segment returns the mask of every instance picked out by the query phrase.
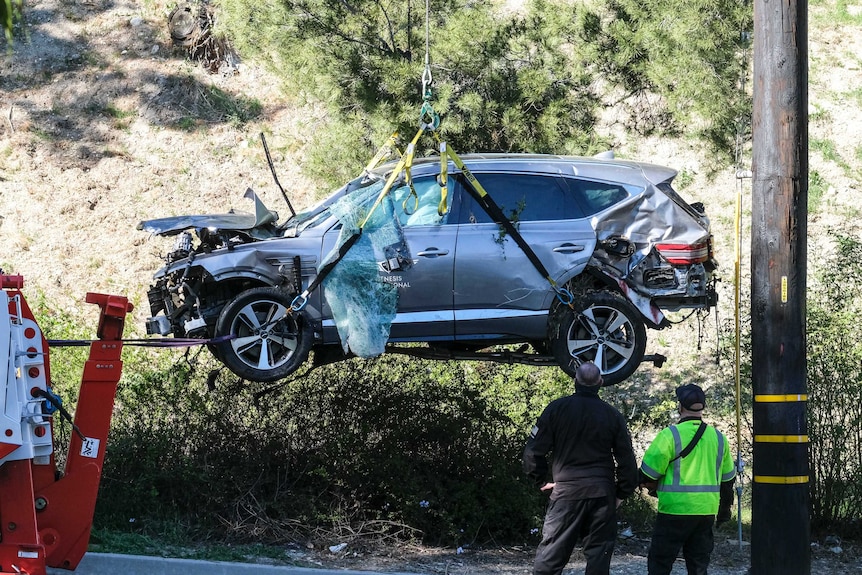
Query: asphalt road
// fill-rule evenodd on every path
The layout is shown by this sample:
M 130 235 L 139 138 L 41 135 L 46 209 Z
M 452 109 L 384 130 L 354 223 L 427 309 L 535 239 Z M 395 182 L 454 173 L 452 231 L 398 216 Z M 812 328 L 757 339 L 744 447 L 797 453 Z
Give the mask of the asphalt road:
M 112 554 L 87 553 L 74 572 L 53 568 L 46 570 L 49 575 L 122 575 L 376 575 L 376 572 L 320 569 L 209 561 Z M 420 575 L 422 574 L 388 573 L 386 575 Z

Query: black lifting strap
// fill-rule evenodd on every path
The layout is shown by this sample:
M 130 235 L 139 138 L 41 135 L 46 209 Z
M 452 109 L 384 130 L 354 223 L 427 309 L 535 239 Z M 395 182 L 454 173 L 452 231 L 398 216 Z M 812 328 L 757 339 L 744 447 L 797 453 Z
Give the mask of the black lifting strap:
M 522 250 L 537 271 L 554 286 L 556 285 L 536 253 L 527 243 L 510 219 L 506 217 L 500 208 L 487 192 L 482 191 L 475 185 L 476 181 L 472 173 L 467 173 L 464 165 L 460 166 L 466 185 L 466 189 L 492 219 L 496 223 L 504 228 Z
M 688 444 L 677 456 L 670 460 L 669 464 L 677 459 L 681 459 L 686 457 L 694 449 L 696 445 L 703 435 L 708 425 L 702 421 L 701 421 L 699 426 L 695 434 L 691 440 Z
M 362 234 L 361 228 L 352 235 L 339 247 L 337 255 L 334 259 L 321 268 L 317 275 L 311 283 L 301 295 L 297 299 L 306 297 L 317 288 L 346 254 L 354 244 L 358 241 Z M 296 308 L 292 311 L 298 311 Z
M 535 268 L 549 283 L 556 292 L 561 302 L 572 307 L 573 295 L 565 288 L 558 286 L 529 244 L 525 241 L 516 227 L 505 215 L 496 203 L 455 152 L 450 149 L 446 148 L 446 153 L 453 161 L 456 166 L 461 172 L 461 176 L 466 179 L 466 188 L 471 195 L 497 224 L 503 227 L 521 249 Z M 441 145 L 441 157 L 445 148 Z

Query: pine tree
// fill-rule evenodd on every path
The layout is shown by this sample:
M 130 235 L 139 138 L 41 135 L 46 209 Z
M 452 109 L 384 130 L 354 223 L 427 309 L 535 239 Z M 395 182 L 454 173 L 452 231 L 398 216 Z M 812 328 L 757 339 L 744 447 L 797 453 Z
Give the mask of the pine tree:
M 330 125 L 315 131 L 310 162 L 315 174 L 333 183 L 351 177 L 393 130 L 412 135 L 418 127 L 427 39 L 433 80 L 430 102 L 441 117 L 440 134 L 455 150 L 587 154 L 607 149 L 608 142 L 595 131 L 602 108 L 619 107 L 628 111 L 628 127 L 644 133 L 659 132 L 692 135 L 727 157 L 732 149 L 737 119 L 751 107 L 737 88 L 743 68 L 741 32 L 750 23 L 751 11 L 737 0 L 614 0 L 599 4 L 552 0 L 531 0 L 522 10 L 505 13 L 487 0 L 459 4 L 449 0 L 431 3 L 426 39 L 426 4 L 411 0 L 220 0 L 221 14 L 219 29 L 229 37 L 242 55 L 266 62 L 281 75 L 288 93 L 328 104 Z

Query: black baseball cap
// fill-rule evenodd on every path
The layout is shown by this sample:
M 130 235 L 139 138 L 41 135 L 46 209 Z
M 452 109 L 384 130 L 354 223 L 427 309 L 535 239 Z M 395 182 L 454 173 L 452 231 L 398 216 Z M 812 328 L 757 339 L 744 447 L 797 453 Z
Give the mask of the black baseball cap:
M 693 411 L 700 411 L 704 409 L 706 405 L 705 396 L 703 389 L 697 385 L 689 383 L 678 387 L 676 390 L 676 396 L 682 406 L 686 409 Z

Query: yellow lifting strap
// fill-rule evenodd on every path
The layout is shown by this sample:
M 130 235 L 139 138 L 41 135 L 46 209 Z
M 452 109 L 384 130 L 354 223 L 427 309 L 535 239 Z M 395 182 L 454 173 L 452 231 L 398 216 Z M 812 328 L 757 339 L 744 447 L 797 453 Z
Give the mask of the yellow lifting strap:
M 399 134 L 396 130 L 381 147 L 380 147 L 375 155 L 369 162 L 364 169 L 364 173 L 368 173 L 379 165 L 382 161 L 390 156 L 394 152 L 398 153 L 399 157 L 402 155 L 396 145 L 399 135 Z
M 364 227 L 373 213 L 382 201 L 384 197 L 388 194 L 393 184 L 408 163 L 412 163 L 413 156 L 415 152 L 415 146 L 421 136 L 425 132 L 425 127 L 420 127 L 416 134 L 408 146 L 405 152 L 392 171 L 386 183 L 375 201 L 362 221 L 359 226 L 360 231 Z
M 403 155 L 396 145 L 400 134 L 396 130 L 379 149 L 375 155 L 364 168 L 363 173 L 368 173 L 380 165 L 384 160 L 397 153 L 400 159 Z M 407 183 L 410 188 L 410 195 L 406 198 L 402 204 L 404 211 L 409 215 L 415 212 L 418 207 L 418 196 L 413 186 L 410 171 L 412 163 L 412 158 L 409 158 L 405 168 Z M 412 196 L 414 203 L 412 210 L 408 207 L 408 202 Z
M 404 164 L 405 179 L 406 183 L 410 190 L 408 195 L 401 204 L 405 214 L 409 215 L 415 213 L 419 206 L 419 200 L 418 195 L 413 184 L 411 169 L 415 152 L 415 143 L 412 142 L 405 155 L 405 166 Z M 413 199 L 413 206 L 412 210 L 408 207 L 408 203 L 411 198 Z
M 419 200 L 418 196 L 413 185 L 411 171 L 417 143 L 424 132 L 430 129 L 434 134 L 435 139 L 439 140 L 435 130 L 439 127 L 439 117 L 426 99 L 420 111 L 420 127 L 391 173 L 385 185 L 359 227 L 362 229 L 374 211 L 389 192 L 397 177 L 404 171 L 406 182 L 410 189 L 410 193 L 402 204 L 406 213 L 412 213 L 408 207 L 408 201 L 412 198 L 414 202 L 413 212 L 418 208 Z M 393 148 L 398 136 L 396 131 L 371 160 L 366 168 L 366 172 L 378 166 L 383 159 L 388 155 L 387 151 Z M 441 216 L 447 212 L 446 200 L 447 196 L 447 190 L 444 184 L 441 188 L 442 199 L 437 211 Z M 444 156 L 441 160 L 445 166 L 446 161 Z

